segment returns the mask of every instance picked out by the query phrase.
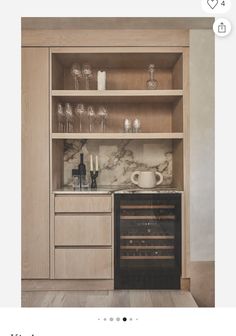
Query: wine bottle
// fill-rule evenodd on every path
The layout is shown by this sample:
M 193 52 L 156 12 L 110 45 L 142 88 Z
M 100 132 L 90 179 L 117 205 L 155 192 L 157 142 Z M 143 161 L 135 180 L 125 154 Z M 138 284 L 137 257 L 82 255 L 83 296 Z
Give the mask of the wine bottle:
M 78 168 L 79 181 L 80 187 L 81 188 L 83 187 L 86 179 L 86 167 L 84 163 L 84 154 L 82 153 L 80 153 L 80 162 Z

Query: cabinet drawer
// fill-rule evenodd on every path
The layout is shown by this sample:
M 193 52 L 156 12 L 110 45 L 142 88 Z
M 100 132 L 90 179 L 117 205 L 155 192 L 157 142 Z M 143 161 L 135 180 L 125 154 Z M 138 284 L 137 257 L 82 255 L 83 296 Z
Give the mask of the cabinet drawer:
M 92 246 L 101 245 L 111 245 L 111 215 L 55 215 L 55 245 L 58 246 L 70 246 L 77 245 L 77 246 L 84 245 L 82 246 L 88 245 Z
M 111 249 L 79 249 L 55 249 L 55 278 L 60 279 L 111 279 L 112 261 L 112 253 Z
M 84 196 L 80 196 L 74 195 L 67 196 L 62 195 L 64 196 L 56 196 L 55 199 L 55 212 L 63 213 L 70 212 L 76 213 L 85 212 L 111 212 L 111 196 L 92 196 L 88 195 Z

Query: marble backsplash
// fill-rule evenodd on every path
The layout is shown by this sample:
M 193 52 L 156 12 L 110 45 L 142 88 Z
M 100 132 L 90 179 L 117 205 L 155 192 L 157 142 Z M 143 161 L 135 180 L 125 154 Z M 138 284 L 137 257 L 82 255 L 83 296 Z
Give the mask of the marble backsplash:
M 97 180 L 98 185 L 124 185 L 131 184 L 130 177 L 133 172 L 137 170 L 143 171 L 146 170 L 151 170 L 161 172 L 164 178 L 162 185 L 170 185 L 172 182 L 172 140 L 66 140 L 64 147 L 64 185 L 71 185 L 72 181 L 72 169 L 77 168 L 80 160 L 80 153 L 84 152 L 84 162 L 86 165 L 88 175 L 89 173 L 89 158 L 90 154 L 97 155 L 99 158 L 99 176 Z

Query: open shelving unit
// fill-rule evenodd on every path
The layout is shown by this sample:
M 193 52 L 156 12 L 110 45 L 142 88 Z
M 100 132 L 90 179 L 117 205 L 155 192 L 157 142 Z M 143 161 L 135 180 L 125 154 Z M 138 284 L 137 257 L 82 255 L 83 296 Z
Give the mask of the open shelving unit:
M 185 116 L 187 108 L 187 75 L 186 66 L 187 58 L 185 48 L 175 47 L 161 47 L 135 48 L 125 47 L 121 49 L 97 47 L 83 48 L 70 48 L 51 48 L 51 55 L 51 162 L 51 189 L 54 190 L 63 187 L 63 163 L 64 141 L 69 140 L 126 140 L 141 140 L 171 141 L 173 157 L 173 187 L 184 190 L 184 175 L 185 165 L 184 160 L 186 128 L 185 123 Z M 79 133 L 79 121 L 75 121 L 73 132 L 62 133 L 58 131 L 58 123 L 56 109 L 58 103 L 64 104 L 68 102 L 73 106 L 80 103 L 93 106 L 96 111 L 100 105 L 106 106 L 108 113 L 106 132 L 102 133 L 96 125 L 93 133 L 89 133 L 88 126 L 83 126 L 83 132 Z M 94 75 L 90 83 L 91 90 L 85 90 L 83 78 L 80 82 L 79 90 L 74 90 L 72 77 L 70 73 L 71 64 L 75 62 L 90 64 Z M 152 62 L 157 68 L 156 77 L 158 84 L 158 90 L 146 90 L 146 83 L 148 76 L 147 68 Z M 137 117 L 141 122 L 141 129 L 139 133 L 123 133 L 123 119 L 128 118 L 132 120 Z M 106 70 L 106 90 L 102 91 L 97 90 L 96 74 L 98 70 Z

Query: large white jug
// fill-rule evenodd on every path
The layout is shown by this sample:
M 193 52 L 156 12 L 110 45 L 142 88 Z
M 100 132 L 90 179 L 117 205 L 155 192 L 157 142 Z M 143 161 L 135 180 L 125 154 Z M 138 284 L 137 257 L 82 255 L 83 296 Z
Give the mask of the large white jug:
M 132 183 L 133 183 L 137 185 L 142 188 L 153 188 L 159 185 L 163 182 L 163 176 L 162 174 L 158 172 L 146 171 L 134 171 L 136 172 L 132 173 L 131 178 Z M 156 176 L 159 176 L 159 180 L 157 182 Z

